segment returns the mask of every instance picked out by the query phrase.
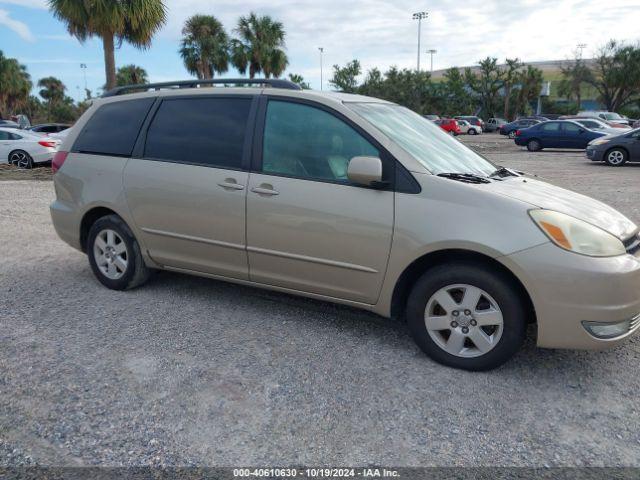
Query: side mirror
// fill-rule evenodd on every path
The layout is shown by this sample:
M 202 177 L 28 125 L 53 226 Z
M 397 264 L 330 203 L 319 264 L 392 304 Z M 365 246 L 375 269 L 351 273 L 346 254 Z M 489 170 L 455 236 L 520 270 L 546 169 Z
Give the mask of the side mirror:
M 352 182 L 359 185 L 372 186 L 374 183 L 382 181 L 382 163 L 379 157 L 362 156 L 352 157 L 349 162 L 347 172 L 348 179 Z

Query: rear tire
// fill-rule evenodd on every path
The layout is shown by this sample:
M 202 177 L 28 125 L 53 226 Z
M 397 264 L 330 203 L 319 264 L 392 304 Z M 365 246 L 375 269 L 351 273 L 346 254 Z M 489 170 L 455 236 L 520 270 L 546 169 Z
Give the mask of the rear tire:
M 516 137 L 516 131 L 514 130 L 512 130 L 507 133 L 509 134 L 507 134 L 510 139 L 515 139 Z
M 106 287 L 115 290 L 121 290 L 132 289 L 145 283 L 150 275 L 150 270 L 144 263 L 139 245 L 127 224 L 118 215 L 110 215 L 100 218 L 93 224 L 89 231 L 86 248 L 87 253 L 92 270 L 97 279 Z
M 8 159 L 8 163 L 15 165 L 19 168 L 25 169 L 29 169 L 33 168 L 33 160 L 31 156 L 26 152 L 22 150 L 15 150 L 10 153 Z
M 513 285 L 513 281 L 505 275 L 477 264 L 453 262 L 429 269 L 415 284 L 408 300 L 406 313 L 409 329 L 416 343 L 430 357 L 441 364 L 456 368 L 473 371 L 490 370 L 503 364 L 519 350 L 525 339 L 527 314 L 521 294 Z
M 477 133 L 475 129 L 469 129 L 467 133 L 470 135 L 477 135 Z
M 628 158 L 628 154 L 625 150 L 620 148 L 614 147 L 605 153 L 604 159 L 606 164 L 613 167 L 619 167 L 623 165 L 627 162 Z
M 527 141 L 527 149 L 532 152 L 536 152 L 541 150 L 542 149 L 539 140 L 534 139 Z

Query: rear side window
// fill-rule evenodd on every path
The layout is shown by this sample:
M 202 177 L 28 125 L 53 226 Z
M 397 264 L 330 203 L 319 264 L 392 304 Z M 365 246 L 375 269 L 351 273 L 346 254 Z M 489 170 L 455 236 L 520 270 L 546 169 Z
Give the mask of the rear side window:
M 98 108 L 83 129 L 74 145 L 73 150 L 78 152 L 87 153 L 120 156 L 130 156 L 140 129 L 151 106 L 155 99 L 150 97 L 144 99 L 120 101 L 106 104 Z
M 240 169 L 242 165 L 243 148 L 252 98 L 193 98 L 164 100 L 156 113 L 147 133 L 145 151 L 145 158 L 226 168 Z
M 556 132 L 560 130 L 560 123 L 555 122 L 552 122 L 542 125 L 541 130 L 548 132 Z

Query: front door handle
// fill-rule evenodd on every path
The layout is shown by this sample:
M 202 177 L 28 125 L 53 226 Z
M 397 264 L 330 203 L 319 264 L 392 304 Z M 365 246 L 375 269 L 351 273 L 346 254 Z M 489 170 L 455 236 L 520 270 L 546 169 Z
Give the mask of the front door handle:
M 261 184 L 260 186 L 252 188 L 251 191 L 258 194 L 263 195 L 272 196 L 277 195 L 280 193 L 274 189 L 272 185 L 268 184 Z
M 236 180 L 232 178 L 228 178 L 223 182 L 218 183 L 218 187 L 219 186 L 227 190 L 242 190 L 245 188 L 244 185 L 238 184 Z

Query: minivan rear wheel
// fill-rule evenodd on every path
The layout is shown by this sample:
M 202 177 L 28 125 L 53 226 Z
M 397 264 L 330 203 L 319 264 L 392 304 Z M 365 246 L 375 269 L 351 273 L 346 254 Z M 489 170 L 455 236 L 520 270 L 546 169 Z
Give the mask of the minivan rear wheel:
M 525 338 L 527 314 L 521 295 L 505 275 L 488 270 L 479 265 L 459 263 L 449 263 L 429 269 L 416 283 L 409 297 L 407 305 L 407 319 L 412 336 L 420 348 L 435 361 L 451 367 L 474 371 L 488 370 L 500 366 L 514 355 L 520 348 Z
M 118 290 L 132 289 L 144 283 L 149 278 L 150 272 L 144 263 L 139 245 L 126 223 L 118 215 L 109 215 L 100 218 L 93 224 L 89 231 L 86 249 L 90 264 L 96 278 L 105 286 L 111 289 Z

